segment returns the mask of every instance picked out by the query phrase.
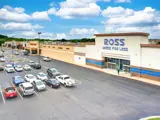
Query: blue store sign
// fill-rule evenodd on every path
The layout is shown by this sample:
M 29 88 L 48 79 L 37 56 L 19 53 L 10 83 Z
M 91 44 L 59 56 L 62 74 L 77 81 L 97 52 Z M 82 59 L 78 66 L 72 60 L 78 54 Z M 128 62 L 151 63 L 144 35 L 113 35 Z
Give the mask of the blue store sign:
M 110 50 L 123 51 L 128 51 L 128 47 L 125 47 L 125 39 L 121 39 L 115 38 L 117 39 L 104 39 L 104 45 L 106 45 L 102 48 L 105 49 Z

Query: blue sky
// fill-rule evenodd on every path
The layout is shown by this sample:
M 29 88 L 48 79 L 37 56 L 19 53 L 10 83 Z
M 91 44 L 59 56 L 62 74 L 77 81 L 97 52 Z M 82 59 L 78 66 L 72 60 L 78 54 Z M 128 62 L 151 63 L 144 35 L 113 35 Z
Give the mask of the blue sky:
M 160 1 L 156 0 L 1 0 L 0 9 L 0 33 L 5 35 L 17 37 L 32 38 L 37 38 L 37 32 L 41 31 L 42 33 L 41 37 L 49 39 L 63 39 L 61 38 L 69 39 L 89 37 L 93 37 L 94 33 L 100 33 L 123 32 L 146 32 L 150 33 L 150 38 L 160 38 L 159 31 L 160 33 L 160 6 L 159 8 Z

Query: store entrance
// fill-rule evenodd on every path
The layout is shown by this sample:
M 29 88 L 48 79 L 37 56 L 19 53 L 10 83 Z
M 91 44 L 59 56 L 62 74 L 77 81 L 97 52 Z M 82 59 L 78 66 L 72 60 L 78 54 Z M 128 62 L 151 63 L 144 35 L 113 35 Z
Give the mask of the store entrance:
M 115 58 L 111 58 L 105 57 L 105 68 L 112 69 L 117 69 L 117 65 L 121 66 L 120 67 L 120 70 L 126 72 L 130 72 L 130 60 L 119 59 Z

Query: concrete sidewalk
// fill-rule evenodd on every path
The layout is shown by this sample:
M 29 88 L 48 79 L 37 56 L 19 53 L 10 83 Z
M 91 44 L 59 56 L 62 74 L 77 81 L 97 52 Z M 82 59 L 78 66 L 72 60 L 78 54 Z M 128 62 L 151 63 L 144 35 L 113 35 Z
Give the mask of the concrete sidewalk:
M 117 76 L 128 78 L 130 79 L 139 81 L 151 84 L 155 85 L 160 86 L 160 82 L 154 80 L 143 78 L 131 76 L 130 73 L 120 72 L 119 75 L 118 75 L 116 70 L 108 69 L 102 69 L 94 67 L 88 65 L 84 65 L 76 64 L 75 65 L 87 68 L 92 69 L 106 73 Z

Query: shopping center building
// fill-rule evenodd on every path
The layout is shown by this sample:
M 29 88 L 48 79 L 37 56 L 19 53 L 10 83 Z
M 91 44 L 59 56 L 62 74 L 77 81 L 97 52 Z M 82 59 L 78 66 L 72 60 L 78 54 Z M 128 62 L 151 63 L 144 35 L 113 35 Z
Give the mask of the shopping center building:
M 149 79 L 160 80 L 160 44 L 150 44 L 148 36 L 150 35 L 147 33 L 135 32 L 131 32 L 133 33 L 121 33 L 99 34 L 95 34 L 95 42 L 93 43 L 81 43 L 77 44 L 71 43 L 56 43 L 52 44 L 48 43 L 41 43 L 39 47 L 39 42 L 35 41 L 29 41 L 27 44 L 25 49 L 29 51 L 30 51 L 31 56 L 33 54 L 39 54 L 40 51 L 41 56 L 45 56 L 62 61 L 70 63 L 83 65 L 87 65 L 99 68 L 100 69 L 111 69 L 115 70 L 118 68 L 122 71 L 130 73 L 133 76 L 137 76 L 147 78 Z
M 74 62 L 78 64 L 85 64 L 97 67 L 103 69 L 116 69 L 118 65 L 122 72 L 123 71 L 130 72 L 132 76 L 137 76 L 146 78 L 151 79 L 160 80 L 160 45 L 153 44 L 149 44 L 148 33 L 142 33 L 138 32 L 136 33 L 121 33 L 101 34 L 95 34 L 95 45 L 87 45 L 84 47 L 75 47 L 74 52 L 75 52 L 75 56 Z

